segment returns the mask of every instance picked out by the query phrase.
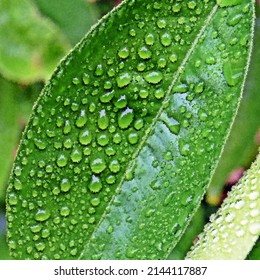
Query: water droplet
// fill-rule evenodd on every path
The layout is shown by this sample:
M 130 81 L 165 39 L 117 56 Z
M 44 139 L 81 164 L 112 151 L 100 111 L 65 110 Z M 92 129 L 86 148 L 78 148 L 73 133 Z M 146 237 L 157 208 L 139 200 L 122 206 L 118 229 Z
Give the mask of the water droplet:
M 67 165 L 67 161 L 68 161 L 66 156 L 63 154 L 61 154 L 57 159 L 57 164 L 59 167 L 63 167 Z
M 90 83 L 90 78 L 89 74 L 85 73 L 84 72 L 82 79 L 84 84 L 87 85 Z
M 163 78 L 163 74 L 161 72 L 157 71 L 153 71 L 149 72 L 144 75 L 144 79 L 149 83 L 154 84 L 159 84 L 157 83 L 161 82 L 162 78 Z
M 198 94 L 203 92 L 204 88 L 204 84 L 205 83 L 201 82 L 197 84 L 196 84 L 194 89 L 195 93 L 199 93 Z
M 71 187 L 71 183 L 70 182 L 67 178 L 63 178 L 61 181 L 60 185 L 61 191 L 66 192 L 68 192 L 69 191 Z
M 104 103 L 109 103 L 112 99 L 114 96 L 114 90 L 113 90 L 109 92 L 107 92 L 104 94 L 100 96 L 100 101 Z
M 164 68 L 166 66 L 167 62 L 167 61 L 164 57 L 160 57 L 162 58 L 159 58 L 158 62 L 158 66 L 161 68 Z
M 104 170 L 105 170 L 106 166 L 106 164 L 103 158 L 101 157 L 97 157 L 93 159 L 90 164 L 91 169 L 95 174 L 99 174 L 100 173 Z
M 228 60 L 230 61 L 225 61 L 223 64 L 223 70 L 224 76 L 229 86 L 234 86 L 238 84 L 241 80 L 241 79 L 243 72 L 243 67 L 240 62 L 236 61 L 232 61 Z
M 128 139 L 129 143 L 133 145 L 137 143 L 138 143 L 138 134 L 134 132 L 132 134 L 131 132 L 128 136 Z
M 69 138 L 65 140 L 63 144 L 66 149 L 70 149 L 72 147 L 73 143 L 71 139 Z
M 145 46 L 141 47 L 138 51 L 138 55 L 141 57 L 139 58 L 145 59 L 149 59 L 152 55 L 151 51 Z
M 121 112 L 118 118 L 118 124 L 121 129 L 125 129 L 129 127 L 133 120 L 134 114 L 133 115 L 133 110 L 129 108 L 126 108 L 125 110 Z
M 91 132 L 87 129 L 86 129 L 80 133 L 79 136 L 79 141 L 82 145 L 86 145 L 90 144 L 92 140 L 92 136 Z
M 179 143 L 179 147 L 180 153 L 182 156 L 186 156 L 188 155 L 190 151 L 190 147 L 189 144 L 184 142 L 185 141 L 180 140 Z
M 154 35 L 151 33 L 147 34 L 145 37 L 145 41 L 147 45 L 153 45 L 155 41 Z
M 126 251 L 126 256 L 129 258 L 134 258 L 135 255 L 138 251 L 139 250 L 133 247 L 129 247 Z
M 98 76 L 102 76 L 104 71 L 103 70 L 103 65 L 102 64 L 98 64 L 95 71 L 95 75 Z
M 47 144 L 46 142 L 41 139 L 39 139 L 35 138 L 34 141 L 35 146 L 39 149 L 42 150 L 44 150 L 46 148 Z
M 45 221 L 50 218 L 51 214 L 49 210 L 47 209 L 39 209 L 35 215 L 34 217 L 36 221 L 41 221 L 39 222 Z
M 187 5 L 188 5 L 188 8 L 193 10 L 194 8 L 195 10 L 196 5 L 197 5 L 195 1 L 189 1 Z
M 259 196 L 259 192 L 258 191 L 254 191 L 249 194 L 249 199 L 252 200 L 256 200 Z
M 113 137 L 113 142 L 117 144 L 119 144 L 122 140 L 122 138 L 120 134 L 119 133 L 115 133 Z
M 109 124 L 109 118 L 107 116 L 106 110 L 104 109 L 99 112 L 98 121 L 98 127 L 103 130 L 107 129 L 107 128 Z
M 76 148 L 74 148 L 71 154 L 71 160 L 76 163 L 80 162 L 82 159 L 82 151 L 80 149 Z
M 162 45 L 166 47 L 170 45 L 172 41 L 172 38 L 170 34 L 168 33 L 164 33 L 161 37 L 161 41 Z
M 225 221 L 229 223 L 233 221 L 235 217 L 234 213 L 230 213 L 225 217 Z
M 127 103 L 127 100 L 125 95 L 122 95 L 122 97 L 121 95 L 115 103 L 115 105 L 116 107 L 121 109 L 122 108 L 126 107 Z
M 74 77 L 72 81 L 73 84 L 75 85 L 79 84 L 80 81 L 79 80 L 77 77 Z
M 8 200 L 10 205 L 16 205 L 18 201 L 18 199 L 16 195 L 12 193 L 10 194 L 9 195 Z
M 41 238 L 46 238 L 50 236 L 50 230 L 48 229 L 43 229 L 42 232 L 41 236 L 43 237 Z
M 99 134 L 97 138 L 97 141 L 100 146 L 106 146 L 109 142 L 109 138 L 107 134 L 105 133 L 101 133 L 103 134 Z
M 112 226 L 110 224 L 107 229 L 107 233 L 111 234 L 114 230 Z
M 71 104 L 71 108 L 73 112 L 76 112 L 79 108 L 79 104 L 74 102 Z M 63 119 L 61 118 L 62 123 L 63 123 Z
M 178 60 L 178 58 L 176 54 L 174 53 L 172 53 L 170 57 L 170 61 L 174 63 Z
M 216 58 L 211 54 L 209 55 L 207 55 L 205 60 L 207 64 L 212 65 L 216 63 Z
M 111 185 L 112 184 L 114 184 L 116 180 L 115 176 L 114 175 L 110 175 L 106 178 L 106 182 Z
M 145 214 L 145 218 L 146 216 L 147 218 L 153 216 L 155 212 L 155 209 L 152 208 L 152 209 L 147 210 Z
M 161 88 L 159 89 L 157 89 L 154 94 L 154 96 L 158 99 L 160 99 L 164 97 L 165 93 L 165 91 Z
M 43 251 L 45 248 L 45 244 L 42 242 L 38 242 L 40 243 L 36 243 L 35 246 L 38 252 L 39 251 Z
M 202 121 L 206 121 L 206 120 L 208 116 L 206 112 L 204 110 L 200 109 L 198 112 L 199 119 Z
M 157 21 L 157 25 L 160 29 L 164 29 L 166 26 L 167 25 L 166 20 L 162 19 L 160 19 Z
M 177 83 L 173 88 L 173 92 L 176 93 L 186 93 L 189 89 L 188 85 L 183 83 Z
M 116 78 L 116 79 L 118 87 L 121 88 L 127 86 L 129 83 L 130 85 L 130 83 L 132 79 L 132 75 L 130 73 L 126 72 L 121 74 Z
M 109 165 L 109 168 L 112 173 L 118 173 L 120 170 L 120 162 L 119 164 L 118 160 L 112 160 Z
M 238 22 L 239 23 L 243 16 L 243 14 L 236 14 L 234 15 L 229 17 L 227 21 L 227 24 L 231 26 L 235 26 Z
M 116 151 L 112 148 L 114 147 L 108 147 L 105 151 L 108 156 L 111 156 L 116 154 Z
M 64 125 L 64 129 L 63 130 L 64 134 L 68 134 L 71 130 L 71 128 L 70 121 L 68 120 L 66 120 Z
M 76 126 L 80 128 L 81 127 L 82 127 L 86 124 L 87 120 L 86 114 L 85 110 L 81 110 L 80 115 L 77 119 L 76 122 Z
M 118 51 L 118 53 L 119 57 L 123 59 L 126 59 L 129 55 L 129 49 L 126 47 L 123 48 Z
M 102 184 L 99 178 L 94 175 L 92 175 L 92 179 L 90 183 L 89 188 L 91 192 L 95 193 L 99 192 L 102 188 Z
M 181 8 L 181 4 L 179 3 L 175 3 L 172 7 L 173 12 L 176 13 L 180 12 Z
M 143 129 L 141 128 L 144 126 L 144 122 L 143 119 L 137 119 L 134 124 L 134 128 L 137 130 Z
M 92 206 L 96 207 L 97 206 L 100 204 L 100 198 L 98 197 L 94 197 L 96 198 L 92 198 L 91 201 Z
M 171 193 L 167 195 L 163 203 L 163 206 L 165 206 L 169 205 L 172 200 L 174 196 L 175 192 L 171 192 Z
M 259 235 L 260 233 L 260 224 L 258 223 L 256 223 L 251 225 L 250 224 L 249 229 L 250 233 L 254 235 Z

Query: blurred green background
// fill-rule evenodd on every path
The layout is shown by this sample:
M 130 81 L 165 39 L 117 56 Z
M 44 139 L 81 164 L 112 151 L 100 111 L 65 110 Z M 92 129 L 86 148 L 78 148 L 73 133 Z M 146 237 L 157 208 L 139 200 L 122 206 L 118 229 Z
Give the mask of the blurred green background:
M 0 132 L 0 259 L 10 259 L 6 239 L 5 204 L 5 193 L 9 176 L 22 133 L 28 121 L 33 105 L 41 91 L 45 82 L 50 76 L 58 63 L 103 15 L 121 2 L 121 0 L 0 0 Z M 192 242 L 208 220 L 210 215 L 214 213 L 232 186 L 241 176 L 255 158 L 260 142 L 260 96 L 259 89 L 260 81 L 259 77 L 260 71 L 260 9 L 257 3 L 257 16 L 253 54 L 248 77 L 241 105 L 231 133 L 216 172 L 203 202 L 188 229 L 169 259 L 183 259 Z M 247 259 L 260 259 L 260 240 L 256 245 Z

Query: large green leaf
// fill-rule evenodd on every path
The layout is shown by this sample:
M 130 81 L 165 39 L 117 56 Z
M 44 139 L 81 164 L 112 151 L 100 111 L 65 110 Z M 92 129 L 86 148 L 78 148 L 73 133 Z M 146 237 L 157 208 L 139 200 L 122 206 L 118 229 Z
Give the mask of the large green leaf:
M 246 81 L 243 97 L 233 126 L 228 140 L 217 168 L 207 192 L 207 200 L 211 203 L 219 203 L 220 201 L 224 185 L 229 173 L 236 168 L 247 168 L 255 157 L 256 156 L 259 143 L 257 143 L 257 133 L 260 128 L 260 96 L 259 94 L 260 80 L 258 79 L 260 66 L 260 8 L 258 3 L 256 8 L 256 20 L 254 36 L 254 41 L 252 55 L 252 59 Z
M 68 49 L 68 44 L 54 24 L 41 17 L 37 10 L 29 0 L 0 0 L 0 71 L 6 78 L 25 83 L 48 78 L 53 71 L 59 61 Z
M 99 15 L 95 4 L 84 0 L 57 0 L 53 1 L 45 0 L 33 0 L 37 5 L 42 14 L 48 17 L 62 29 L 64 33 L 73 45 L 77 43 L 85 34 L 96 21 Z
M 7 194 L 8 241 L 14 258 L 45 258 L 127 259 L 165 259 L 180 238 L 202 198 L 218 160 L 239 103 L 246 72 L 252 37 L 253 23 L 253 6 L 251 1 L 243 0 L 241 4 L 221 9 L 214 1 L 166 1 L 155 2 L 140 0 L 128 0 L 101 21 L 62 62 L 43 91 L 36 105 L 19 150 Z

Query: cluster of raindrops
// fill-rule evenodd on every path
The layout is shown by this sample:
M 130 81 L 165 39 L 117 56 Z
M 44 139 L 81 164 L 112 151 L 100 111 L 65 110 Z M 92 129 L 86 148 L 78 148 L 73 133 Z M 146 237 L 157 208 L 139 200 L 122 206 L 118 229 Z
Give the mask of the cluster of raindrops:
M 223 30 L 227 25 L 231 27 L 243 25 L 246 21 L 239 17 L 221 14 L 216 22 L 221 19 L 224 27 L 213 32 L 213 26 L 208 26 L 207 38 L 202 36 L 198 42 L 201 46 L 197 51 L 189 52 L 214 4 L 207 1 L 157 1 L 150 3 L 139 1 L 129 2 L 129 11 L 127 1 L 116 13 L 116 20 L 111 16 L 98 26 L 66 59 L 59 67 L 38 102 L 19 151 L 8 193 L 8 202 L 9 244 L 15 258 L 55 259 L 64 258 L 77 258 L 100 220 L 112 197 L 120 194 L 121 184 L 125 179 L 129 181 L 134 177 L 128 166 L 143 148 L 146 142 L 155 132 L 155 121 L 163 125 L 162 131 L 174 138 L 172 143 L 163 154 L 163 159 L 155 157 L 153 161 L 154 171 L 160 173 L 156 180 L 160 182 L 167 172 L 172 174 L 171 178 L 184 177 L 179 181 L 180 185 L 187 185 L 189 178 L 188 173 L 195 168 L 186 158 L 201 156 L 202 160 L 197 162 L 199 172 L 203 173 L 209 167 L 204 164 L 204 155 L 215 150 L 214 137 L 224 134 L 227 128 L 218 118 L 221 106 L 233 98 L 235 90 L 231 91 L 223 98 L 226 87 L 233 87 L 237 85 L 242 72 L 238 49 L 244 41 L 232 42 L 232 61 L 226 60 L 223 66 L 220 62 L 227 52 L 226 42 L 230 39 Z M 144 205 L 146 221 L 158 220 L 155 208 L 149 207 L 154 200 L 149 200 L 150 204 Z M 173 197 L 173 190 L 166 192 L 163 205 L 169 208 Z M 171 243 L 166 240 L 161 244 L 156 244 L 157 248 L 163 248 L 166 252 Z M 186 222 L 188 214 L 178 213 L 180 225 Z M 207 39 L 214 48 L 204 57 Z M 136 252 L 132 247 L 127 250 L 129 256 L 134 256 Z M 181 158 L 176 166 L 172 163 L 177 155 Z M 152 193 L 156 193 L 156 186 L 160 185 L 155 182 L 151 188 Z M 210 144 L 205 147 L 202 138 L 208 138 Z M 196 182 L 201 180 L 197 173 L 192 175 Z M 169 181 L 165 181 L 163 187 L 172 187 Z M 181 203 L 188 206 L 190 197 Z M 129 15 L 130 22 L 126 22 L 125 14 Z M 210 81 L 210 87 L 206 87 L 206 80 Z M 113 205 L 123 206 L 115 200 Z M 157 233 L 152 232 L 151 240 Z M 147 225 L 143 222 L 140 229 Z M 189 138 L 182 139 L 188 133 Z M 178 232 L 176 227 L 171 231 Z M 214 119 L 207 125 L 209 119 Z M 186 172 L 181 171 L 186 166 Z M 20 239 L 16 240 L 18 234 Z
M 197 243 L 193 247 L 188 256 L 189 259 L 244 259 L 254 243 L 257 240 L 260 233 L 260 170 L 260 156 L 256 160 L 246 174 L 238 184 L 234 186 L 218 212 L 210 217 L 211 223 L 207 225 L 203 233 L 199 235 Z

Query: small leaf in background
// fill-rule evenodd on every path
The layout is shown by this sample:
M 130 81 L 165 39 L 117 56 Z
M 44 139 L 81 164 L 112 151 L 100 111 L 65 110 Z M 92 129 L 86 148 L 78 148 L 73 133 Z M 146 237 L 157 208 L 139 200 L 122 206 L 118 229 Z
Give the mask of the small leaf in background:
M 212 215 L 210 222 L 205 227 L 203 232 L 199 235 L 196 243 L 187 254 L 187 259 L 196 260 L 241 260 L 245 259 L 257 240 L 260 234 L 260 217 L 259 213 L 260 205 L 260 153 L 245 175 L 232 189 L 216 214 Z
M 68 43 L 56 26 L 46 19 L 42 18 L 34 5 L 28 0 L 0 0 L 0 71 L 3 76 L 9 79 L 23 83 L 30 83 L 38 80 L 47 79 L 53 71 L 58 62 L 68 50 Z
M 47 259 L 165 259 L 179 240 L 199 205 L 219 157 L 239 102 L 251 47 L 253 18 L 252 1 L 244 0 L 242 4 L 222 9 L 215 2 L 195 1 L 167 1 L 153 2 L 146 0 L 129 0 L 104 18 L 67 57 L 59 66 L 40 96 L 22 141 L 10 181 L 7 196 L 8 241 L 13 258 Z
M 258 3 L 256 6 L 256 21 L 252 57 L 243 95 L 239 109 L 229 137 L 218 165 L 207 192 L 207 200 L 210 204 L 217 205 L 221 202 L 223 189 L 229 174 L 232 175 L 232 171 L 236 172 L 242 169 L 246 169 L 251 163 L 256 156 L 258 147 L 260 142 L 256 135 L 260 132 L 260 101 L 259 94 L 260 82 L 259 78 L 260 60 L 260 8 Z
M 98 20 L 99 14 L 96 4 L 87 2 L 86 0 L 57 0 L 53 1 L 45 0 L 33 0 L 42 14 L 46 16 L 59 26 L 69 40 L 72 45 L 74 45 L 83 37 L 93 24 Z

